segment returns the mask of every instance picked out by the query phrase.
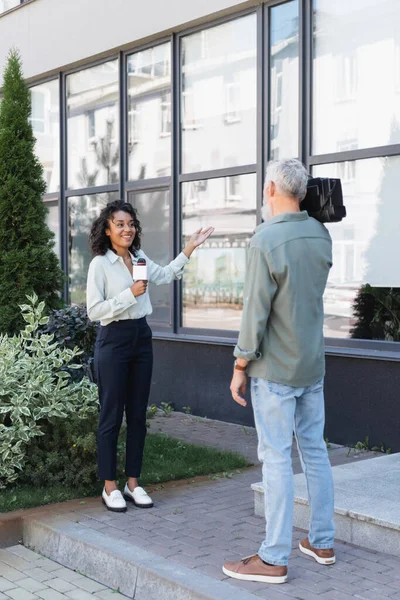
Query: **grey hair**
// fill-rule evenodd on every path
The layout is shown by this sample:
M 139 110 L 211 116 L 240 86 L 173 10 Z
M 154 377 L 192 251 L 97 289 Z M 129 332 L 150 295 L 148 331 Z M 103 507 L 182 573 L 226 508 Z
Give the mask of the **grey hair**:
M 267 186 L 270 182 L 274 182 L 279 191 L 283 194 L 302 201 L 306 195 L 308 178 L 308 174 L 306 169 L 302 163 L 296 159 L 289 159 L 285 160 L 278 160 L 269 162 L 266 171 L 265 185 Z

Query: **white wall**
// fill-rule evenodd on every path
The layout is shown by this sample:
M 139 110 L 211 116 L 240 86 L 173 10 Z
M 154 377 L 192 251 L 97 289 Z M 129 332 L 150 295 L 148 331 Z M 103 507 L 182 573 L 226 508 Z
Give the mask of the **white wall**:
M 14 46 L 20 49 L 23 58 L 25 78 L 29 78 L 50 72 L 88 58 L 171 29 L 175 30 L 185 24 L 230 8 L 255 4 L 255 1 L 243 2 L 235 0 L 150 0 L 144 1 L 130 0 L 36 0 L 7 14 L 0 15 L 0 87 L 6 57 L 10 48 Z

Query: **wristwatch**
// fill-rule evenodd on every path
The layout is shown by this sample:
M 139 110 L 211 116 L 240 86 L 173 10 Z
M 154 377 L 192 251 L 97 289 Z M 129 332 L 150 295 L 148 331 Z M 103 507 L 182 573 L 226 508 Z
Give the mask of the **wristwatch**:
M 237 362 L 237 360 L 235 360 L 234 363 L 234 369 L 239 371 L 246 372 L 247 370 L 247 365 L 246 367 L 240 366 Z

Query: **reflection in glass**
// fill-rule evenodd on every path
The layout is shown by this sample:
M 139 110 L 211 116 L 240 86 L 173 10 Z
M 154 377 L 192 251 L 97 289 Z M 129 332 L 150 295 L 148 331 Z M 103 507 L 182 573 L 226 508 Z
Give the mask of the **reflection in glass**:
M 69 249 L 69 266 L 70 300 L 71 304 L 78 304 L 85 303 L 86 299 L 86 281 L 88 268 L 92 258 L 89 246 L 88 239 L 92 223 L 99 215 L 101 210 L 111 201 L 118 199 L 118 192 L 107 193 L 70 197 L 68 199 L 69 231 L 69 237 L 68 241 Z
M 212 237 L 194 253 L 183 277 L 183 327 L 238 331 L 240 327 L 247 247 L 256 226 L 256 176 L 251 174 L 237 177 L 190 182 L 182 184 L 183 211 L 183 246 L 191 234 L 201 227 L 214 226 L 215 231 Z
M 293 0 L 270 9 L 270 61 L 271 65 L 270 98 L 271 111 L 270 124 L 271 159 L 275 160 L 298 156 L 299 91 L 299 13 L 298 0 Z
M 171 53 L 170 42 L 134 54 L 128 57 L 127 65 L 128 111 L 128 137 L 129 179 L 134 180 L 169 176 L 171 172 L 171 143 L 172 121 L 171 98 Z
M 20 5 L 22 3 L 21 0 L 0 0 L 0 14 Z
M 58 200 L 50 201 L 45 200 L 45 203 L 48 209 L 47 224 L 50 230 L 55 234 L 54 242 L 54 251 L 56 255 L 60 258 L 60 238 L 59 215 Z
M 182 172 L 193 172 L 255 163 L 256 156 L 256 14 L 251 15 L 183 37 L 181 49 L 182 79 Z
M 43 167 L 47 193 L 58 191 L 60 187 L 60 157 L 59 134 L 60 119 L 59 102 L 59 84 L 58 80 L 54 80 L 30 88 L 31 94 L 32 110 L 30 119 L 36 141 L 35 151 Z
M 350 149 L 371 147 L 400 142 L 400 132 L 396 125 L 400 120 L 400 13 L 398 0 L 387 0 L 382 3 L 375 0 L 314 0 L 314 62 L 313 85 L 313 155 L 341 151 L 350 145 Z
M 400 287 L 400 273 L 399 269 L 400 241 L 398 225 L 400 217 L 400 205 L 398 201 L 398 191 L 400 184 L 400 157 L 386 157 L 313 167 L 313 175 L 325 177 L 342 177 L 343 194 L 348 216 L 340 223 L 328 225 L 333 241 L 333 266 L 331 271 L 325 296 L 325 336 L 331 337 L 347 338 L 354 323 L 353 312 L 354 300 L 361 285 L 367 283 L 374 287 Z
M 114 60 L 67 76 L 67 105 L 68 177 L 68 188 L 82 188 L 113 183 L 119 180 L 119 144 L 118 61 Z
M 142 248 L 148 257 L 156 263 L 162 266 L 166 265 L 171 261 L 170 248 L 170 225 L 169 190 L 165 189 L 143 193 L 129 193 L 129 201 L 138 211 L 139 218 L 143 231 Z M 150 321 L 169 325 L 171 322 L 171 288 L 167 285 L 156 286 L 150 283 L 149 288 L 150 296 L 153 308 L 153 313 Z

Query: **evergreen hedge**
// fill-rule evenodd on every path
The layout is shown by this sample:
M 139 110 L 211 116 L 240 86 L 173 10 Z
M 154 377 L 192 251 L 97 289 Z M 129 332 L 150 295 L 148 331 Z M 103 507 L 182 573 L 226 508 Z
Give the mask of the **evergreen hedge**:
M 46 189 L 42 167 L 35 153 L 35 139 L 30 121 L 31 109 L 31 98 L 29 89 L 23 78 L 21 59 L 17 51 L 11 50 L 4 73 L 3 90 L 3 98 L 0 107 L 0 333 L 14 334 L 21 330 L 23 323 L 19 306 L 25 302 L 26 296 L 36 293 L 40 301 L 44 301 L 47 309 L 55 309 L 61 306 L 60 292 L 64 278 L 58 259 L 53 250 L 54 236 L 46 224 L 47 209 L 42 199 Z

